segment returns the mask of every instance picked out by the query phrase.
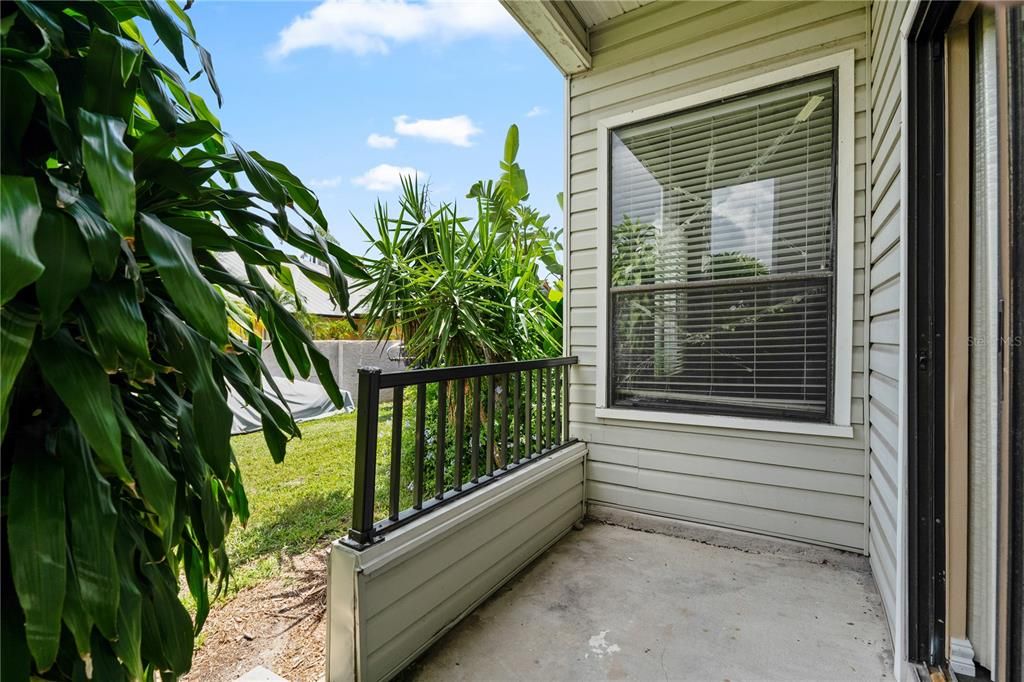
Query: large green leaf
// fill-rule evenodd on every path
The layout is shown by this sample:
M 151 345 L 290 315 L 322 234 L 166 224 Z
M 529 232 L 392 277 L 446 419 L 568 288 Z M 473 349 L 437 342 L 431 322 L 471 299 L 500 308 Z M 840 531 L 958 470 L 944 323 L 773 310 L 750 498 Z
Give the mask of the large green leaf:
M 157 70 L 148 66 L 143 67 L 140 75 L 141 85 L 151 109 L 163 129 L 167 131 L 173 131 L 177 123 L 177 111 L 174 103 L 166 91 Z
M 194 258 L 190 239 L 148 214 L 140 214 L 143 238 L 147 251 L 164 281 L 168 293 L 185 318 L 201 332 L 219 345 L 227 345 L 227 318 L 224 300 L 201 274 Z
M 130 562 L 124 562 L 125 570 L 121 571 L 120 592 L 120 600 L 117 618 L 117 626 L 118 636 L 114 643 L 114 648 L 130 674 L 132 680 L 144 680 L 144 667 L 141 655 L 141 620 L 142 598 L 133 576 L 134 568 Z
M 272 175 L 257 161 L 233 141 L 232 146 L 246 176 L 259 194 L 277 206 L 283 206 L 288 199 L 285 189 L 277 179 Z
M 90 652 L 91 644 L 90 637 L 94 622 L 86 611 L 82 601 L 74 558 L 69 551 L 66 574 L 65 593 L 62 615 L 62 620 L 74 639 L 79 656 L 85 658 Z
M 63 116 L 63 107 L 56 75 L 51 67 L 43 59 L 27 59 L 23 60 L 5 62 L 3 66 L 21 75 L 30 85 L 58 115 Z
M 196 49 L 208 81 L 211 88 L 214 92 L 217 99 L 218 108 L 223 105 L 223 99 L 221 91 L 215 75 L 212 58 L 209 52 L 197 43 Z
M 156 514 L 159 527 L 165 536 L 165 542 L 169 542 L 168 531 L 174 522 L 175 500 L 177 485 L 174 478 L 163 464 L 149 449 L 139 435 L 133 433 L 131 438 L 132 442 L 132 460 L 136 476 L 147 504 Z
M 227 477 L 231 459 L 230 436 L 232 414 L 224 394 L 213 374 L 210 342 L 185 325 L 164 309 L 161 316 L 161 336 L 168 355 L 176 367 L 180 369 L 193 393 L 196 414 L 202 416 L 193 421 L 200 452 L 207 463 L 220 478 Z
M 11 305 L 0 309 L 0 346 L 3 350 L 0 354 L 0 423 L 0 441 L 6 433 L 8 409 L 8 400 L 18 375 L 31 347 L 37 323 L 37 319 L 31 314 L 18 310 Z
M 59 645 L 66 576 L 64 485 L 63 471 L 55 458 L 43 452 L 22 450 L 13 453 L 14 461 L 10 476 L 7 497 L 7 541 L 18 550 L 10 554 L 12 576 L 20 604 L 25 616 L 25 630 L 28 647 L 39 670 L 46 671 L 55 662 Z
M 35 241 L 37 253 L 45 269 L 35 284 L 45 336 L 51 336 L 60 326 L 64 313 L 82 290 L 89 284 L 92 268 L 86 244 L 78 227 L 67 214 L 54 210 L 45 210 L 42 215 Z
M 124 143 L 126 125 L 123 120 L 109 116 L 93 113 L 83 109 L 78 112 L 79 123 L 82 135 L 82 158 L 89 181 L 106 216 L 122 237 L 133 237 L 136 199 L 131 150 Z
M 37 254 L 35 243 L 35 236 L 41 213 L 41 208 L 35 182 L 32 178 L 3 175 L 0 179 L 0 223 L 3 227 L 0 233 L 0 305 L 6 305 L 22 288 L 35 281 L 43 271 L 44 267 Z
M 146 10 L 156 33 L 164 45 L 171 53 L 184 70 L 189 70 L 184 55 L 183 38 L 181 30 L 166 6 L 159 0 L 146 0 L 145 4 Z
M 33 348 L 34 357 L 46 380 L 53 388 L 71 413 L 89 444 L 113 473 L 126 482 L 133 481 L 125 465 L 121 445 L 121 433 L 113 408 L 110 383 L 106 374 L 91 354 L 73 340 L 65 329 L 51 338 L 38 340 Z
M 203 558 L 202 552 L 191 542 L 185 541 L 183 549 L 183 566 L 186 576 L 186 580 L 196 608 L 195 619 L 195 631 L 198 632 L 202 627 L 209 612 L 209 596 L 206 575 L 207 570 Z
M 114 273 L 120 248 L 121 238 L 115 228 L 103 217 L 101 208 L 92 197 L 83 196 L 66 208 L 68 212 L 76 222 L 85 240 L 95 272 L 104 280 L 108 280 Z
M 105 336 L 109 343 L 118 348 L 122 356 L 131 360 L 148 359 L 149 355 L 147 336 L 147 327 L 132 284 L 128 279 L 115 282 L 94 284 L 82 292 L 81 300 L 99 335 Z
M 94 28 L 91 35 L 88 55 L 85 61 L 84 108 L 97 114 L 110 115 L 122 120 L 130 116 L 135 96 L 135 84 L 133 80 L 142 58 L 142 47 L 133 41 L 126 40 L 101 29 Z
M 178 674 L 184 674 L 191 666 L 193 643 L 193 625 L 188 613 L 178 599 L 178 582 L 167 566 L 147 563 L 142 566 L 143 572 L 150 582 L 151 610 L 143 614 L 144 618 L 150 614 L 155 617 L 160 647 L 169 670 Z
M 116 638 L 120 578 L 114 543 L 117 515 L 112 501 L 110 484 L 101 476 L 95 466 L 91 452 L 76 429 L 69 427 L 62 430 L 58 437 L 58 446 L 67 486 L 66 504 L 70 522 L 70 545 L 74 558 L 78 592 L 84 611 L 107 638 Z

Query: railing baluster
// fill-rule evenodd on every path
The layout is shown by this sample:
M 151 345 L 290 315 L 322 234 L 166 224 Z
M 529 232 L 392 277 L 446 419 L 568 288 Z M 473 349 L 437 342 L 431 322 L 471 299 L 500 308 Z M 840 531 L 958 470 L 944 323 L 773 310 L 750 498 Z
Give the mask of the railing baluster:
M 454 490 L 459 491 L 462 489 L 462 463 L 464 451 L 464 422 L 465 400 L 465 379 L 459 379 L 456 383 L 456 407 L 455 416 L 456 440 L 454 470 L 453 474 L 454 478 Z
M 561 395 L 562 373 L 555 368 L 554 372 L 553 410 L 554 408 L 554 444 L 559 445 L 562 441 L 562 404 Z
M 426 399 L 426 384 L 418 384 L 417 391 L 415 446 L 414 481 L 414 509 L 422 509 L 424 482 L 425 421 Z
M 373 531 L 377 436 L 379 412 L 379 401 L 381 369 L 368 367 L 359 369 L 359 380 L 354 471 L 352 527 L 349 532 L 350 539 L 360 544 L 367 544 L 373 541 Z
M 546 379 L 545 384 L 545 442 L 546 448 L 550 449 L 553 445 L 552 436 L 552 393 L 553 387 L 552 374 L 549 368 L 545 368 Z
M 525 427 L 525 441 L 526 457 L 529 458 L 536 452 L 532 442 L 532 413 L 531 408 L 533 404 L 532 389 L 532 381 L 533 373 L 530 369 L 525 372 L 526 378 L 525 405 L 525 417 L 524 421 Z
M 514 392 L 513 411 L 514 418 L 513 437 L 514 461 L 518 463 L 521 459 L 521 449 L 520 445 L 521 427 L 521 420 L 520 416 L 521 404 L 521 373 L 517 371 L 514 376 Z
M 493 374 L 488 376 L 487 388 L 488 387 L 486 418 L 487 416 L 487 455 L 485 471 L 488 476 L 492 475 L 494 470 L 494 457 L 495 453 L 494 442 L 494 408 L 495 386 L 495 378 Z
M 480 422 L 481 416 L 481 382 L 479 377 L 473 377 L 472 382 L 473 401 L 472 408 L 471 457 L 471 481 L 474 483 L 478 482 L 479 472 L 480 434 L 481 426 Z
M 570 389 L 569 365 L 565 365 L 563 369 L 563 420 L 562 441 L 568 441 L 570 437 L 569 432 L 570 417 L 569 413 L 570 409 L 570 398 L 569 387 Z
M 401 457 L 403 422 L 404 388 L 397 387 L 393 389 L 394 395 L 392 417 L 392 433 L 389 490 L 389 518 L 397 521 L 399 514 L 401 467 Z
M 544 369 L 537 369 L 537 392 L 536 425 L 536 439 L 537 445 L 535 453 L 539 454 L 544 450 L 543 436 L 543 414 L 544 410 L 543 401 L 543 387 Z
M 508 468 L 509 462 L 508 442 L 509 420 L 509 410 L 510 404 L 508 392 L 508 374 L 501 375 L 500 383 L 501 389 L 500 395 L 501 397 L 501 435 L 500 439 L 501 449 L 501 460 L 503 468 Z
M 577 361 L 575 357 L 384 373 L 374 368 L 360 368 L 353 498 L 352 526 L 343 542 L 361 549 L 396 527 L 401 526 L 462 495 L 488 484 L 542 454 L 550 453 L 570 442 L 570 405 L 569 366 Z M 376 486 L 380 390 L 394 389 L 386 504 Z M 404 449 L 405 388 L 416 386 L 413 454 Z M 429 435 L 426 415 L 428 388 L 431 383 L 437 383 L 437 415 Z M 413 455 L 412 502 L 407 502 L 402 459 Z M 427 436 L 434 459 L 433 485 L 426 481 Z M 452 427 L 455 431 L 452 464 L 446 460 Z M 373 522 L 379 507 L 383 508 L 378 524 Z M 466 410 L 472 410 L 471 422 L 467 425 Z M 486 435 L 482 430 L 481 420 L 486 420 Z M 482 468 L 480 458 L 488 458 Z
M 447 427 L 447 381 L 439 381 L 438 386 L 437 442 L 437 447 L 435 463 L 435 498 L 442 500 L 445 488 L 446 433 Z

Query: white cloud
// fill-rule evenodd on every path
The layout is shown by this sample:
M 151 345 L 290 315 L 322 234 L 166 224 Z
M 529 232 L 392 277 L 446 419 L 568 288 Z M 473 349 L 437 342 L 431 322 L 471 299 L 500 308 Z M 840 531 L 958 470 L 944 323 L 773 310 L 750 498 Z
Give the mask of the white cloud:
M 315 189 L 335 188 L 339 186 L 344 179 L 340 176 L 335 176 L 335 177 L 320 179 L 314 179 L 308 182 L 309 186 Z
M 397 189 L 401 184 L 401 177 L 417 177 L 425 179 L 427 174 L 412 167 L 404 166 L 396 166 L 388 164 L 381 164 L 367 171 L 362 175 L 353 179 L 353 183 L 366 189 L 378 191 L 391 191 Z
M 393 45 L 420 40 L 431 41 L 452 41 L 481 35 L 498 36 L 517 35 L 521 29 L 497 0 L 482 2 L 462 2 L 450 0 L 427 0 L 423 3 L 406 0 L 325 0 L 309 12 L 295 19 L 279 33 L 278 42 L 270 49 L 270 56 L 279 58 L 302 49 L 321 47 L 363 55 L 372 53 L 387 54 Z
M 460 115 L 438 119 L 424 119 L 410 120 L 408 116 L 402 115 L 394 118 L 395 126 L 395 132 L 400 135 L 424 138 L 431 141 L 442 142 L 463 147 L 473 146 L 471 137 L 481 132 L 467 115 Z
M 397 138 L 376 133 L 371 133 L 368 137 L 366 141 L 369 147 L 377 149 L 391 149 L 395 147 L 398 141 Z
M 533 106 L 525 115 L 530 118 L 539 116 L 543 114 L 547 113 L 547 110 L 540 106 Z

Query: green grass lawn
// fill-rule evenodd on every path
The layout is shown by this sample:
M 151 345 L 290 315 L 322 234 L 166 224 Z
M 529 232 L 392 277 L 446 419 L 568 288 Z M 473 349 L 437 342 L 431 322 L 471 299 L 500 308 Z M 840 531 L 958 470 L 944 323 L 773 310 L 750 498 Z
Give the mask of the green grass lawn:
M 354 463 L 356 415 L 351 413 L 300 423 L 302 436 L 289 442 L 284 462 L 274 464 L 261 432 L 234 436 L 232 445 L 240 466 L 249 503 L 250 517 L 245 528 L 235 520 L 226 542 L 232 568 L 232 579 L 227 596 L 277 574 L 284 557 L 303 553 L 342 536 L 350 527 Z M 381 437 L 378 449 L 378 506 L 385 505 L 384 488 L 387 477 L 389 437 Z M 379 430 L 384 434 L 390 434 L 390 404 L 381 406 Z
M 342 535 L 350 523 L 356 417 L 354 413 L 301 423 L 302 438 L 290 441 L 284 462 L 275 465 L 268 451 L 261 432 L 235 436 L 232 444 L 242 472 L 251 514 L 246 528 L 235 522 L 226 541 L 233 568 L 232 591 L 245 588 L 277 573 L 280 557 L 302 553 Z

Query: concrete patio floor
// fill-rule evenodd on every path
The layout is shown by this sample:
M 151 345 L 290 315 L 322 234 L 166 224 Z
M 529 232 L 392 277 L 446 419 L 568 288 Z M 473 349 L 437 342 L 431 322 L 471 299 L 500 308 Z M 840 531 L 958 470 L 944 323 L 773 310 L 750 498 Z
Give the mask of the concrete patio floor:
M 879 680 L 892 678 L 892 651 L 879 597 L 864 557 L 738 534 L 696 531 L 697 540 L 643 532 L 589 520 L 583 530 L 570 533 L 448 633 L 405 672 L 402 679 L 433 680 Z

